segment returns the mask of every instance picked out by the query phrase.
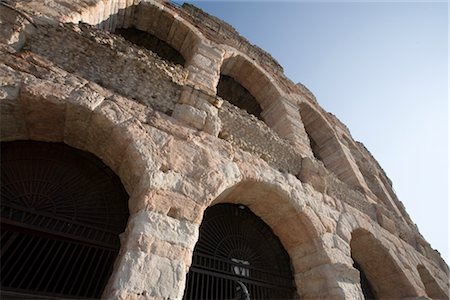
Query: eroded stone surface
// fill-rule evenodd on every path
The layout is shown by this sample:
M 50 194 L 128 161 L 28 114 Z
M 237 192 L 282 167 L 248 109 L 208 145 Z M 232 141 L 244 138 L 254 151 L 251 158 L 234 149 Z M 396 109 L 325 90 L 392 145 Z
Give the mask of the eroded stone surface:
M 345 125 L 319 107 L 312 94 L 304 87 L 295 85 L 284 77 L 280 68 L 265 52 L 246 43 L 228 26 L 216 36 L 210 35 L 224 23 L 191 7 L 177 8 L 165 2 L 153 1 L 113 1 L 105 7 L 101 0 L 79 0 L 68 6 L 65 0 L 47 1 L 51 6 L 32 0 L 15 2 L 13 6 L 28 13 L 36 28 L 28 32 L 22 16 L 16 14 L 3 19 L 0 46 L 0 69 L 1 141 L 33 139 L 34 140 L 60 142 L 91 152 L 108 165 L 120 178 L 130 196 L 129 203 L 130 217 L 126 231 L 121 236 L 122 246 L 104 297 L 123 299 L 181 299 L 203 212 L 208 206 L 224 202 L 246 205 L 273 229 L 290 256 L 298 294 L 305 299 L 362 299 L 359 272 L 353 265 L 354 258 L 360 263 L 380 294 L 389 297 L 448 297 L 448 266 L 421 236 L 393 192 L 389 179 L 364 147 L 353 141 Z M 225 68 L 229 74 L 244 73 L 238 78 L 254 78 L 254 84 L 242 79 L 242 86 L 250 86 L 267 117 L 266 125 L 214 95 L 225 57 L 238 57 Z M 116 28 L 138 25 L 161 37 L 188 58 L 185 67 L 175 66 L 147 50 L 131 44 L 109 32 L 85 25 L 69 25 L 58 22 L 80 20 L 111 31 Z M 343 163 L 351 168 L 352 174 L 334 170 L 315 158 L 299 113 L 300 103 L 306 101 L 316 112 L 310 122 L 316 124 L 331 124 L 327 130 L 343 154 L 334 161 L 332 154 L 328 165 Z M 348 175 L 361 180 L 359 185 L 341 181 Z M 389 274 L 383 274 L 378 265 L 389 264 Z M 158 25 L 159 17 L 167 25 L 167 30 Z M 376 260 L 364 260 L 369 252 Z M 146 12 L 156 18 L 143 18 Z M 218 43 L 229 38 L 225 45 Z M 134 25 L 133 16 L 139 16 Z

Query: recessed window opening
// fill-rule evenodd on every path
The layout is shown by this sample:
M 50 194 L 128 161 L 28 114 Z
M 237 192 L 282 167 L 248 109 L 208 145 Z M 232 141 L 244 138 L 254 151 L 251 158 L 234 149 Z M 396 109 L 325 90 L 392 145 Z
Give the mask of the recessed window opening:
M 268 225 L 255 215 L 246 207 L 242 205 L 226 204 L 218 204 L 206 210 L 200 229 L 198 242 L 195 248 L 191 267 L 187 277 L 185 293 L 183 299 L 294 299 L 295 291 L 289 257 L 278 238 L 274 234 Z
M 119 29 L 115 29 L 115 33 L 122 36 L 127 40 L 139 46 L 147 49 L 155 53 L 159 56 L 175 64 L 184 66 L 185 60 L 181 54 L 167 43 L 164 41 L 147 32 L 139 30 L 135 28 L 123 28 Z
M 118 177 L 98 159 L 90 154 L 62 144 L 25 141 L 1 143 L 1 265 L 1 297 L 11 299 L 74 298 L 100 298 L 111 272 L 120 247 L 119 234 L 124 231 L 128 217 L 127 194 Z
M 221 73 L 219 82 L 217 88 L 217 95 L 225 100 L 255 116 L 259 119 L 262 120 L 261 114 L 262 110 L 258 102 L 250 92 L 232 77 L 222 74 Z
M 315 158 L 323 162 L 327 167 L 326 159 L 334 152 L 331 152 L 326 148 L 333 147 L 332 142 L 330 142 L 333 138 L 333 134 L 319 114 L 307 105 L 302 103 L 300 106 L 300 113 L 303 124 L 307 135 L 310 142 L 310 146 L 313 154 Z

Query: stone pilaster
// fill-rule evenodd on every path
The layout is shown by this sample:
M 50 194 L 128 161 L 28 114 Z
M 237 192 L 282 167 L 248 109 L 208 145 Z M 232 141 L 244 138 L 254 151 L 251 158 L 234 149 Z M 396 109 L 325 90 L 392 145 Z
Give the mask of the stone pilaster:
M 186 275 L 190 265 L 193 248 L 198 238 L 198 225 L 185 220 L 178 220 L 163 214 L 152 211 L 141 210 L 130 216 L 126 232 L 121 235 L 122 245 L 121 252 L 116 262 L 114 274 L 110 279 L 103 295 L 104 298 L 135 299 L 142 297 L 153 299 L 181 299 L 184 291 Z
M 215 136 L 220 132 L 221 124 L 218 114 L 218 109 L 222 103 L 215 95 L 220 73 L 220 69 L 223 53 L 221 49 L 201 40 L 193 49 L 192 56 L 190 60 L 186 62 L 186 68 L 189 73 L 187 80 L 187 85 L 183 87 L 179 102 L 174 109 L 173 117 L 195 128 L 209 133 Z

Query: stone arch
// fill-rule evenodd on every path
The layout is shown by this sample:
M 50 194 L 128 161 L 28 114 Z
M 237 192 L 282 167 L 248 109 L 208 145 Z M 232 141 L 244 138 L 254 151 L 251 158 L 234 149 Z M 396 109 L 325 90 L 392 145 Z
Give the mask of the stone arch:
M 301 153 L 305 152 L 304 141 L 305 135 L 303 126 L 301 123 L 299 113 L 296 107 L 287 96 L 280 88 L 274 78 L 253 60 L 244 54 L 230 47 L 222 45 L 224 54 L 218 63 L 217 73 L 214 92 L 222 98 L 262 120 L 275 132 L 282 138 L 288 141 L 301 151 Z
M 271 120 L 269 109 L 273 104 L 281 99 L 281 94 L 271 78 L 266 75 L 265 72 L 248 59 L 241 55 L 234 55 L 225 59 L 222 64 L 220 72 L 221 74 L 221 80 L 218 84 L 218 93 L 225 90 L 223 86 L 226 84 L 235 86 L 233 88 L 242 94 L 247 101 L 246 103 L 240 103 L 239 101 L 232 99 L 225 99 L 244 109 L 258 117 L 264 119 L 269 125 L 275 120 Z M 229 96 L 233 95 L 225 95 Z
M 74 86 L 66 86 L 47 81 L 42 81 L 36 78 L 30 78 L 29 82 L 21 84 L 20 88 L 3 100 L 0 112 L 1 137 L 0 141 L 26 140 L 63 143 L 77 149 L 86 151 L 101 159 L 119 178 L 130 197 L 128 203 L 130 217 L 125 231 L 125 235 L 139 221 L 133 221 L 144 216 L 142 205 L 148 195 L 150 180 L 149 173 L 159 169 L 162 160 L 154 150 L 160 148 L 167 140 L 167 135 L 153 128 L 145 128 L 136 115 L 148 115 L 149 111 L 133 102 L 119 96 L 105 99 L 109 93 L 97 85 L 90 83 L 79 84 Z M 129 267 L 129 257 L 136 253 L 124 235 L 121 240 L 119 254 L 115 262 L 112 274 L 104 291 L 104 296 L 114 292 L 122 275 L 123 270 Z M 138 224 L 142 227 L 149 220 L 145 219 Z M 152 216 L 161 216 L 156 212 L 148 212 Z M 159 136 L 150 138 L 155 133 Z M 77 78 L 72 78 L 74 84 Z
M 221 203 L 241 204 L 247 206 L 250 210 L 270 227 L 275 235 L 279 238 L 284 248 L 290 256 L 297 292 L 301 297 L 316 296 L 320 293 L 324 296 L 322 288 L 320 292 L 315 285 L 306 280 L 310 277 L 307 273 L 316 268 L 320 269 L 324 265 L 330 263 L 332 260 L 324 249 L 319 237 L 323 231 L 321 225 L 313 211 L 309 207 L 301 206 L 290 200 L 289 194 L 275 185 L 270 183 L 251 180 L 244 180 L 225 190 L 213 201 L 210 204 L 210 206 Z M 330 271 L 319 280 L 326 286 L 334 286 L 335 279 Z M 315 278 L 310 280 L 314 283 Z
M 268 224 L 279 238 L 288 252 L 296 247 L 300 244 L 313 239 L 319 236 L 322 229 L 317 227 L 313 224 L 305 211 L 302 211 L 300 207 L 291 202 L 288 193 L 269 183 L 250 180 L 245 180 L 222 192 L 210 205 L 221 203 L 225 203 L 242 204 L 248 206 L 250 210 L 262 219 Z M 289 232 L 285 231 L 286 227 L 294 230 Z M 277 206 L 276 210 L 272 209 Z M 301 226 L 293 226 L 295 224 Z
M 361 284 L 365 283 L 363 278 L 366 277 L 369 283 L 372 288 L 376 298 L 387 299 L 396 298 L 413 297 L 417 296 L 417 292 L 412 284 L 396 260 L 385 246 L 380 241 L 376 239 L 374 235 L 365 229 L 356 229 L 351 234 L 350 249 L 351 247 L 351 256 L 355 263 L 355 268 L 359 268 L 361 279 Z M 369 291 L 362 291 L 366 294 Z
M 365 187 L 366 185 L 356 165 L 345 152 L 336 135 L 331 124 L 322 116 L 320 112 L 305 102 L 301 102 L 299 107 L 301 118 L 308 136 L 313 153 L 316 158 L 324 163 L 325 167 L 336 175 L 337 177 L 351 186 L 358 187 Z
M 1 204 L 2 216 L 1 222 L 2 236 L 1 240 L 2 278 L 2 296 L 32 298 L 42 296 L 48 293 L 60 297 L 78 297 L 99 298 L 112 272 L 114 263 L 117 259 L 120 247 L 119 235 L 124 232 L 129 217 L 128 204 L 129 197 L 119 179 L 108 167 L 92 154 L 63 144 L 22 140 L 1 143 L 1 166 L 2 179 L 1 184 L 2 200 Z
M 235 298 L 241 294 L 246 294 L 256 298 L 279 298 L 292 299 L 295 294 L 294 281 L 289 256 L 277 237 L 265 223 L 245 206 L 241 204 L 219 203 L 206 209 L 204 215 L 202 223 L 199 229 L 199 237 L 194 250 L 192 265 L 188 274 L 184 299 L 222 298 L 226 299 Z M 231 289 L 226 288 L 231 285 Z
M 144 32 L 151 35 L 158 40 L 168 45 L 181 55 L 186 63 L 192 58 L 195 45 L 200 41 L 201 33 L 192 25 L 178 17 L 178 13 L 159 3 L 146 1 L 132 0 L 124 1 L 115 0 L 111 1 L 96 1 L 95 5 L 86 6 L 79 14 L 62 20 L 64 22 L 76 22 L 80 21 L 114 33 L 117 29 L 129 29 L 134 28 L 140 32 L 134 32 L 134 38 L 140 35 Z M 129 32 L 124 36 L 129 36 L 133 32 Z M 160 44 L 156 40 L 155 44 Z
M 137 104 L 123 98 L 118 101 L 105 100 L 106 91 L 94 84 L 89 83 L 84 87 L 78 89 L 49 82 L 37 80 L 22 85 L 19 93 L 16 98 L 4 102 L 6 109 L 1 109 L 2 129 L 1 141 L 28 140 L 64 143 L 72 147 L 89 152 L 99 158 L 118 175 L 130 196 L 137 193 L 141 178 L 145 170 L 156 168 L 148 150 L 143 150 L 142 145 L 151 142 L 140 122 L 130 114 L 128 110 Z
M 430 298 L 435 299 L 448 299 L 448 293 L 445 293 L 444 289 L 441 288 L 435 279 L 424 265 L 420 264 L 417 266 L 417 270 L 420 276 L 422 282 L 425 288 L 426 293 Z

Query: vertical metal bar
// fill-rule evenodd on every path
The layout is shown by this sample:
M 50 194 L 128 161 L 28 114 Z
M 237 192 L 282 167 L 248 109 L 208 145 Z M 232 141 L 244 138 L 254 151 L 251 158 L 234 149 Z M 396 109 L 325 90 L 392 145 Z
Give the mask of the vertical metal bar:
M 64 250 L 63 254 L 58 257 L 59 261 L 58 261 L 56 266 L 53 270 L 52 274 L 46 285 L 44 290 L 47 291 L 48 291 L 50 284 L 57 273 L 61 277 L 65 276 L 66 274 L 59 272 L 58 271 L 58 270 L 63 262 L 67 264 L 69 262 L 64 260 L 66 260 L 66 254 L 70 246 L 73 246 L 69 243 L 64 243 L 65 249 Z M 59 243 L 62 245 L 64 244 L 61 242 Z
M 31 265 L 28 266 L 29 270 L 34 270 L 37 265 L 41 262 L 41 256 L 44 252 L 47 246 L 47 244 L 51 241 L 48 239 L 38 239 L 35 244 L 38 246 L 39 244 L 39 251 L 36 256 L 35 254 L 34 260 Z M 34 272 L 33 276 L 29 282 L 30 284 L 29 283 L 30 287 L 36 277 L 37 276 L 39 275 L 38 272 Z
M 77 295 L 80 295 L 82 290 L 84 287 L 84 283 L 88 277 L 91 279 L 92 274 L 89 273 L 90 268 L 91 270 L 92 264 L 92 260 L 91 260 L 87 270 L 86 270 L 80 285 L 80 291 L 78 291 Z M 95 252 L 91 255 L 86 255 L 81 265 L 84 266 L 86 265 L 86 259 L 89 257 L 91 259 L 94 257 L 98 250 L 93 247 L 89 247 L 89 252 L 87 253 L 91 253 L 91 251 L 93 251 Z M 78 272 L 77 276 L 74 278 L 79 278 L 81 272 L 83 272 L 83 271 L 82 267 Z M 72 290 L 70 290 L 70 294 L 72 294 Z
M 16 271 L 16 275 L 13 280 L 14 281 L 16 280 L 15 279 L 21 272 L 25 267 L 29 269 L 30 270 L 35 270 L 35 266 L 40 264 L 40 259 L 38 259 L 41 255 L 42 254 L 44 249 L 46 248 L 49 241 L 45 239 L 33 236 L 29 239 L 29 243 L 30 241 L 32 245 L 31 254 L 27 246 L 25 249 L 20 249 L 20 251 L 23 251 L 22 254 L 27 253 L 28 256 L 23 260 L 19 258 L 18 260 L 21 264 Z M 41 248 L 37 256 L 34 255 L 35 249 L 40 245 L 40 249 Z M 21 284 L 28 274 L 27 272 L 22 278 L 21 282 L 18 285 L 18 287 L 22 288 Z M 31 259 L 30 266 L 27 262 Z M 44 245 L 41 245 L 41 241 Z
M 71 278 L 75 268 L 72 266 L 78 266 L 78 262 L 80 258 L 83 254 L 84 247 L 80 245 L 76 244 L 75 244 L 73 248 L 72 253 L 70 257 L 67 261 L 62 272 L 62 274 L 66 274 L 66 269 L 71 266 L 69 273 L 64 278 L 62 275 L 56 283 L 53 290 L 59 286 L 60 285 L 60 281 L 64 279 L 65 281 L 61 289 L 61 293 L 66 293 L 64 292 Z M 72 264 L 70 264 L 75 253 L 75 262 Z
M 102 287 L 103 282 L 108 279 L 106 276 L 108 274 L 104 274 L 106 271 L 107 273 L 110 268 L 112 263 L 111 258 L 112 255 L 113 257 L 115 253 L 113 251 L 104 249 L 102 253 L 102 257 L 106 257 L 106 259 L 100 259 L 97 263 L 97 265 L 101 264 L 102 265 L 100 271 L 100 272 L 96 278 L 98 278 L 98 280 L 94 280 L 91 282 L 95 283 L 94 282 L 96 283 L 93 290 L 94 295 L 96 295 Z
M 202 274 L 200 273 L 197 274 L 198 280 L 196 284 L 196 297 L 199 299 L 203 299 L 202 296 L 202 294 L 200 282 L 202 279 Z
M 38 274 L 41 278 L 45 278 L 46 274 L 50 271 L 52 271 L 54 276 L 56 270 L 54 269 L 50 269 L 53 263 L 58 256 L 57 254 L 61 248 L 61 246 L 64 244 L 61 242 L 59 242 L 59 246 L 51 261 L 47 266 L 44 267 L 48 270 L 46 270 L 45 275 L 39 274 L 41 272 L 35 271 L 33 277 L 28 282 L 26 289 L 30 289 L 32 283 Z M 35 257 L 35 261 L 38 260 L 38 257 Z M 56 242 L 57 241 L 53 241 L 53 246 Z M 41 262 L 43 262 L 48 258 L 46 258 Z M 30 266 L 30 270 L 33 270 L 32 266 L 31 268 Z M 47 290 L 47 286 L 44 290 L 45 291 Z M 60 260 L 61 262 L 61 257 Z M 25 275 L 24 278 L 25 280 Z
M 13 265 L 9 267 L 10 269 L 5 273 L 7 274 L 2 274 L 2 276 L 3 280 L 7 278 L 9 279 L 9 276 L 12 271 L 16 272 L 16 266 L 21 263 L 22 263 L 23 258 L 22 258 L 26 251 L 24 251 L 25 248 L 26 250 L 31 243 L 34 238 L 26 239 L 25 235 L 24 237 L 23 235 L 19 245 L 16 246 L 15 249 L 21 249 L 22 251 L 20 252 L 19 257 L 17 257 L 15 262 L 13 262 Z M 17 277 L 19 272 L 18 271 L 11 282 L 12 283 L 13 283 L 15 278 Z M 24 247 L 21 247 L 24 241 L 28 241 Z
M 90 292 L 90 288 L 92 284 L 92 283 L 100 281 L 100 276 L 95 276 L 97 275 L 96 273 L 101 262 L 104 266 L 105 264 L 102 260 L 103 255 L 105 250 L 101 249 L 96 249 L 95 253 L 92 259 L 90 266 L 91 269 L 93 265 L 94 267 L 92 271 L 88 272 L 90 275 L 94 280 L 91 280 L 86 283 L 87 285 L 85 289 L 85 291 L 83 295 L 85 298 Z
M 191 276 L 190 281 L 191 279 L 190 286 L 190 294 L 188 294 L 189 299 L 194 299 L 194 296 L 191 294 L 194 293 L 194 285 L 196 274 L 196 272 L 193 272 L 189 275 Z
M 221 283 L 222 279 L 218 277 L 216 277 L 215 280 L 215 293 L 214 297 L 216 297 L 213 299 L 219 299 L 219 291 L 221 287 Z
M 205 275 L 206 279 L 205 292 L 205 299 L 208 299 L 208 297 L 210 289 L 210 277 L 212 276 L 208 275 Z
M 79 291 L 75 290 L 75 291 L 72 290 L 76 287 L 77 279 L 79 279 L 80 273 L 84 270 L 81 268 L 79 268 L 77 273 L 76 274 L 73 283 L 72 281 L 72 285 L 68 294 L 74 295 L 72 294 L 76 293 L 74 294 L 77 295 L 79 294 Z M 84 266 L 85 263 L 87 258 L 89 257 L 89 253 L 91 252 L 92 248 L 93 247 L 83 246 L 88 249 L 86 254 L 84 255 L 82 263 L 81 262 L 80 266 Z M 80 287 L 81 289 L 81 284 Z
M 11 235 L 9 239 L 5 243 L 2 236 L 1 244 L 0 257 L 1 258 L 6 251 L 7 251 L 17 238 L 18 237 L 18 233 L 16 232 L 12 232 Z M 12 231 L 6 231 L 5 229 L 5 234 L 8 233 L 9 233 Z
M 192 293 L 191 299 L 197 299 L 198 297 L 196 289 L 197 286 L 196 283 L 198 279 L 198 277 L 197 273 L 194 273 L 192 284 L 192 290 L 191 288 L 193 295 Z
M 50 245 L 50 249 L 46 249 L 48 250 L 46 255 L 44 259 L 40 261 L 39 269 L 35 271 L 38 273 L 40 277 L 40 281 L 38 282 L 37 287 L 38 290 L 43 290 L 39 288 L 44 282 L 44 280 L 49 270 L 48 267 L 50 267 L 50 264 L 47 265 L 46 262 L 49 256 L 49 255 L 53 255 L 53 257 L 52 261 L 57 256 L 56 253 L 53 253 L 53 250 L 56 244 L 58 244 L 61 246 L 62 243 L 60 242 L 59 244 L 57 240 L 52 240 L 52 244 Z M 45 269 L 44 274 L 40 273 L 42 267 Z M 58 250 L 56 251 L 59 251 L 59 247 Z

